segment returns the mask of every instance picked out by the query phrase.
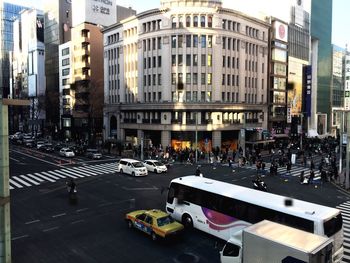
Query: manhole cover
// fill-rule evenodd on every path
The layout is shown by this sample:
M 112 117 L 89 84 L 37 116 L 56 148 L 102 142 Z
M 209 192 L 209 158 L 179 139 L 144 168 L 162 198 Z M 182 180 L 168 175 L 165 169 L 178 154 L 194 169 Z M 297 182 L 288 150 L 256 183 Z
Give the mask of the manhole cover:
M 183 254 L 182 254 L 176 257 L 174 260 L 175 263 L 198 263 L 199 261 L 199 257 L 191 253 L 185 253 Z

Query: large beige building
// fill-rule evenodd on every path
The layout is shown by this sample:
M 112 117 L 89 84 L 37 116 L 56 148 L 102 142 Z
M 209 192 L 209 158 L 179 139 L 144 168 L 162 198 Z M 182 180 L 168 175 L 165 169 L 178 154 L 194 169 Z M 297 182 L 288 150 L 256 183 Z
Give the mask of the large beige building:
M 230 9 L 223 8 L 220 0 L 212 1 L 169 1 L 161 1 L 161 7 L 147 11 L 126 19 L 103 30 L 104 40 L 104 138 L 113 138 L 138 145 L 143 138 L 154 145 L 171 146 L 176 148 L 195 147 L 196 140 L 202 149 L 213 147 L 235 148 L 246 141 L 253 141 L 261 138 L 262 131 L 267 128 L 267 85 L 269 24 Z

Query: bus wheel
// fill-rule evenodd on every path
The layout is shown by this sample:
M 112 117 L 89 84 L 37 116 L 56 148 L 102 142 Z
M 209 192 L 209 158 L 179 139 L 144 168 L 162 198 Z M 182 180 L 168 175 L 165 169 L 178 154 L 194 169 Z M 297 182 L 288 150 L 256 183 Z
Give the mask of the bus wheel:
M 192 216 L 187 215 L 189 214 L 184 214 L 182 218 L 182 222 L 186 229 L 187 228 L 189 229 L 193 227 L 193 221 L 191 217 Z

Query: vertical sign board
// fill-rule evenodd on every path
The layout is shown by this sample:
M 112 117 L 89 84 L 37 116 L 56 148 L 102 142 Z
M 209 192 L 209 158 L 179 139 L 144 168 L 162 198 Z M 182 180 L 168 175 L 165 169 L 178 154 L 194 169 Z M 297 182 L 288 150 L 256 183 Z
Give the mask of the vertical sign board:
M 292 121 L 291 111 L 291 107 L 287 107 L 287 123 L 291 123 Z
M 311 113 L 312 93 L 311 94 L 312 86 L 312 69 L 311 65 L 307 65 L 303 67 L 303 81 L 304 99 L 305 97 L 304 104 L 304 112 L 306 112 L 306 116 L 309 117 L 311 117 Z

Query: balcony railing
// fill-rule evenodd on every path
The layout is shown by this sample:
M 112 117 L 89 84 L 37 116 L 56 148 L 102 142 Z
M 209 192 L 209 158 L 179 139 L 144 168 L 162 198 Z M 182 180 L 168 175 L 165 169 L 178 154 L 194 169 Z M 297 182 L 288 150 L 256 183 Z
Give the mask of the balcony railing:
M 152 119 L 152 123 L 155 124 L 160 124 L 161 122 L 161 120 L 159 119 Z
M 147 124 L 151 123 L 150 122 L 150 119 L 142 119 L 142 123 Z

